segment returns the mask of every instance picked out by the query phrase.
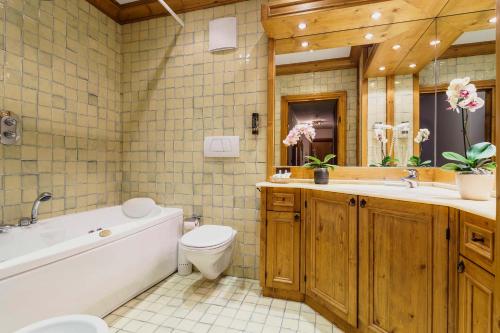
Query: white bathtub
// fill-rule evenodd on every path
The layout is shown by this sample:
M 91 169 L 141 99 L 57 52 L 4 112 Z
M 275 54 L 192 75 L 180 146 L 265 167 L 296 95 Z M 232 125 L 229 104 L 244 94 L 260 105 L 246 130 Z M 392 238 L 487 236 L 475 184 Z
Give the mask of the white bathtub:
M 134 219 L 126 217 L 121 210 L 121 205 L 82 213 L 72 214 L 44 220 L 30 227 L 16 228 L 7 233 L 0 234 L 0 333 L 10 333 L 19 328 L 33 322 L 55 316 L 79 313 L 104 316 L 139 293 L 171 274 L 177 269 L 177 241 L 181 235 L 182 221 L 182 209 L 156 207 L 154 211 L 144 218 Z M 113 233 L 107 237 L 100 237 L 98 232 L 88 233 L 99 228 L 108 229 Z

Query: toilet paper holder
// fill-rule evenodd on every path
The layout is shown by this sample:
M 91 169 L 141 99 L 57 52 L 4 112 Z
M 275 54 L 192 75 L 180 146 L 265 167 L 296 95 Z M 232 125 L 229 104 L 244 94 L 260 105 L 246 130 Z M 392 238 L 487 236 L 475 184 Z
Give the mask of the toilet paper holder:
M 183 225 L 184 233 L 194 229 L 195 228 L 199 227 L 201 218 L 202 216 L 200 215 L 194 214 L 189 218 L 185 219 Z
M 193 214 L 190 218 L 185 219 L 185 222 L 198 222 L 198 224 L 201 220 L 202 216 L 197 214 Z

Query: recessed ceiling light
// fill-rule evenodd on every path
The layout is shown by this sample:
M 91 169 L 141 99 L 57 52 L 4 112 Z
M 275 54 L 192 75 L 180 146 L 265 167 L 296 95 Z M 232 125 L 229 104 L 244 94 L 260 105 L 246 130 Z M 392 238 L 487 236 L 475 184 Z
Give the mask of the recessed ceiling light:
M 310 49 L 309 52 L 314 52 L 314 50 L 312 49 Z
M 496 23 L 497 21 L 497 17 L 493 17 L 489 19 L 489 23 Z
M 385 71 L 386 67 L 385 66 L 381 66 L 380 68 L 379 66 L 379 71 Z
M 399 81 L 395 81 L 396 86 L 397 85 L 401 84 L 401 82 Z
M 377 12 L 373 12 L 371 16 L 372 19 L 377 20 L 381 18 L 382 14 L 380 12 L 376 11 Z
M 430 43 L 431 46 L 436 46 L 442 42 L 439 40 L 432 40 Z
M 309 43 L 307 41 L 303 41 L 301 44 L 301 46 L 305 48 L 309 46 Z
M 363 37 L 368 40 L 369 40 L 373 39 L 374 35 L 372 33 L 368 33 Z
M 401 47 L 401 45 L 397 44 L 396 44 L 391 48 L 394 50 L 399 50 Z
M 307 25 L 306 23 L 299 23 L 298 26 L 299 29 L 302 30 L 306 29 Z
M 415 68 L 418 66 L 414 63 L 413 63 L 408 66 L 411 68 Z

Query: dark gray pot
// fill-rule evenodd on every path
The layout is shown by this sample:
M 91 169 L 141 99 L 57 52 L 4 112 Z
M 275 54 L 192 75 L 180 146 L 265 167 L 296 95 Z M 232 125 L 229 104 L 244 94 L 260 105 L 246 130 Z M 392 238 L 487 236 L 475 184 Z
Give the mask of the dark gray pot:
M 329 173 L 328 168 L 318 168 L 314 169 L 314 180 L 315 184 L 328 184 L 329 180 Z

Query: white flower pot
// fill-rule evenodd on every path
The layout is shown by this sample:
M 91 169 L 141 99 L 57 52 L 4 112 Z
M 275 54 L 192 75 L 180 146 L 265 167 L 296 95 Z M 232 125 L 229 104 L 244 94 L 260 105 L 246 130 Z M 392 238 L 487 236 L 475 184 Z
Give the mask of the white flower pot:
M 462 199 L 471 200 L 485 201 L 491 199 L 495 176 L 491 174 L 480 174 L 460 173 L 456 173 L 456 183 Z

